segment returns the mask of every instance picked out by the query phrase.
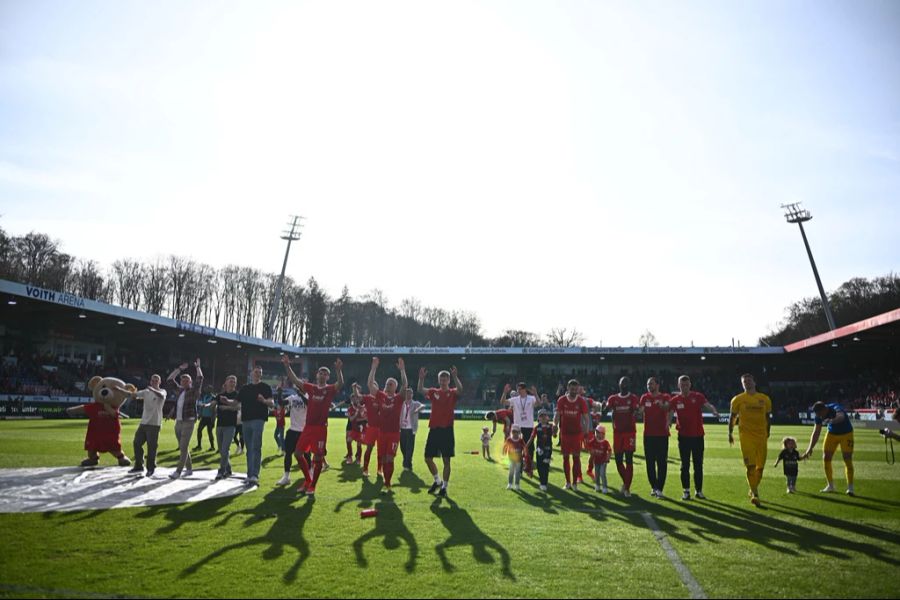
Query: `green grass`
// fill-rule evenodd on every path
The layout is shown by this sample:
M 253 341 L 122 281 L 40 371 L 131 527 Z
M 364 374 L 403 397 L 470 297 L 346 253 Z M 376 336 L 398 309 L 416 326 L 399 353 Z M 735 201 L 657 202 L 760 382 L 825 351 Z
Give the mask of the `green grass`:
M 427 430 L 419 433 L 414 475 L 402 474 L 392 501 L 380 497 L 380 482 L 362 480 L 358 467 L 343 467 L 343 422 L 333 421 L 328 445 L 333 468 L 322 475 L 314 502 L 273 486 L 281 471 L 281 459 L 274 458 L 273 421 L 266 428 L 262 485 L 257 491 L 236 497 L 175 506 L 100 511 L 0 515 L 0 595 L 55 596 L 89 594 L 152 596 L 303 597 L 315 596 L 534 597 L 687 597 L 688 591 L 639 512 L 650 512 L 709 597 L 897 597 L 894 572 L 900 560 L 900 467 L 885 464 L 882 438 L 872 430 L 856 431 L 856 498 L 816 493 L 823 486 L 820 445 L 813 461 L 802 463 L 797 495 L 787 496 L 781 468 L 767 470 L 761 489 L 763 509 L 750 506 L 738 448 L 728 448 L 724 425 L 707 428 L 705 501 L 655 500 L 650 497 L 642 459 L 636 458 L 634 498 L 561 491 L 562 473 L 557 467 L 551 474 L 551 493 L 544 495 L 528 480 L 519 494 L 505 490 L 505 466 L 464 452 L 479 449 L 479 422 L 457 422 L 457 449 L 449 501 L 439 501 L 425 493 L 430 482 L 422 455 Z M 0 467 L 75 465 L 81 460 L 85 421 L 0 422 Z M 775 427 L 770 443 L 770 464 L 783 435 L 795 435 L 804 447 L 810 427 Z M 175 457 L 172 424 L 167 423 L 161 436 L 161 466 L 172 466 Z M 671 442 L 667 494 L 675 499 L 679 490 L 676 441 Z M 129 421 L 123 426 L 123 440 L 128 448 L 137 422 Z M 373 506 L 381 510 L 377 519 L 360 519 L 359 510 Z M 194 468 L 216 464 L 211 452 L 203 452 Z M 834 468 L 839 489 L 843 489 L 843 469 L 839 458 Z M 613 463 L 608 473 L 612 487 L 621 485 Z M 234 469 L 244 471 L 246 458 L 237 456 Z M 493 454 L 499 457 L 501 442 L 497 438 Z

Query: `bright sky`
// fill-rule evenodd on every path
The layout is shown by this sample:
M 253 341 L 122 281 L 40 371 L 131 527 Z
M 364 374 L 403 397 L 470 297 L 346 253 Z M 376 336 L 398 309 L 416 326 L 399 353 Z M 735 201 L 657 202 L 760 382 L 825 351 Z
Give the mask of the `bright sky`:
M 305 236 L 294 247 L 288 274 L 303 282 L 313 274 L 333 296 L 346 284 L 355 296 L 380 287 L 394 305 L 411 295 L 429 304 L 477 311 L 489 336 L 511 327 L 543 333 L 555 326 L 578 327 L 591 345 L 636 345 L 641 331 L 651 329 L 663 345 L 753 343 L 775 325 L 790 302 L 817 292 L 798 231 L 784 222 L 779 204 L 801 200 L 815 215 L 807 230 L 827 289 L 851 277 L 882 275 L 900 266 L 900 2 L 885 1 L 807 2 L 294 2 L 56 2 L 4 0 L 0 9 L 0 225 L 14 235 L 37 229 L 59 239 L 67 252 L 106 264 L 125 256 L 147 259 L 176 252 L 218 266 L 235 263 L 280 270 L 284 247 L 279 235 L 290 213 L 306 216 Z

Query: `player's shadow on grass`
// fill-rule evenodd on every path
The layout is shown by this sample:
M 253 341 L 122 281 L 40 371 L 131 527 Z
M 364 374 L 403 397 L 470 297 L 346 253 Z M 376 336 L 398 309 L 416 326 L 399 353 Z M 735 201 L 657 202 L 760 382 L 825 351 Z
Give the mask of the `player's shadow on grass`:
M 271 525 L 266 533 L 247 539 L 238 534 L 239 540 L 215 551 L 184 569 L 180 575 L 184 578 L 195 574 L 205 565 L 235 550 L 241 550 L 251 546 L 263 546 L 262 559 L 267 561 L 280 559 L 283 555 L 286 547 L 296 550 L 297 557 L 281 578 L 286 583 L 292 583 L 296 581 L 299 570 L 311 554 L 308 543 L 303 536 L 302 530 L 313 509 L 315 503 L 314 499 L 308 499 L 304 502 L 297 503 L 297 493 L 291 489 L 278 488 L 266 494 L 262 502 L 252 508 L 230 513 L 219 525 L 225 525 L 236 515 L 248 515 L 243 524 L 244 529 L 271 519 Z
M 354 496 L 339 501 L 334 510 L 335 513 L 340 512 L 345 505 L 358 500 L 358 506 L 361 508 L 368 508 L 372 506 L 374 499 L 378 497 L 382 487 L 381 483 L 377 483 L 375 479 L 367 477 L 361 477 L 362 485 L 359 493 Z
M 233 495 L 184 504 L 151 506 L 135 516 L 141 519 L 153 519 L 161 516 L 167 523 L 157 529 L 156 534 L 165 534 L 174 532 L 184 526 L 202 523 L 212 520 L 226 513 L 225 509 L 231 502 L 240 497 L 240 495 Z
M 408 488 L 411 493 L 415 494 L 419 494 L 427 487 L 424 480 L 412 471 L 403 470 L 400 475 L 398 482 L 399 486 L 403 488 Z
M 358 566 L 362 568 L 368 567 L 368 562 L 363 552 L 365 543 L 374 539 L 383 538 L 383 545 L 386 550 L 396 550 L 400 545 L 401 541 L 407 543 L 409 556 L 404 566 L 408 573 L 414 573 L 419 552 L 418 544 L 408 527 L 404 524 L 402 510 L 391 500 L 381 500 L 374 505 L 378 512 L 374 519 L 374 529 L 363 535 L 352 543 Z
M 741 539 L 756 543 L 776 552 L 795 556 L 808 553 L 826 554 L 832 559 L 853 560 L 853 553 L 863 554 L 892 565 L 900 564 L 897 560 L 886 554 L 885 548 L 873 544 L 860 542 L 796 523 L 792 520 L 774 518 L 757 508 L 746 509 L 712 500 L 694 501 L 675 505 L 673 501 L 653 502 L 632 498 L 630 505 L 634 510 L 608 513 L 614 517 L 641 527 L 643 522 L 640 512 L 650 513 L 669 537 L 689 543 L 718 543 L 724 540 Z M 861 535 L 873 535 L 887 542 L 884 532 L 877 532 L 865 526 L 820 515 L 799 511 L 796 515 L 821 524 L 854 532 Z
M 431 510 L 439 519 L 450 535 L 445 541 L 436 545 L 435 549 L 445 572 L 452 573 L 456 571 L 456 567 L 449 561 L 446 552 L 449 548 L 460 546 L 471 546 L 473 555 L 476 561 L 485 564 L 494 563 L 495 559 L 490 551 L 496 552 L 500 557 L 502 574 L 512 581 L 516 580 L 511 568 L 511 559 L 507 550 L 495 540 L 483 532 L 477 525 L 467 511 L 460 508 L 458 504 L 451 499 L 438 497 L 431 503 Z M 447 506 L 442 506 L 442 500 L 447 502 Z
M 362 472 L 361 467 L 354 462 L 349 464 L 342 460 L 340 470 L 338 474 L 338 483 L 352 483 L 362 479 Z

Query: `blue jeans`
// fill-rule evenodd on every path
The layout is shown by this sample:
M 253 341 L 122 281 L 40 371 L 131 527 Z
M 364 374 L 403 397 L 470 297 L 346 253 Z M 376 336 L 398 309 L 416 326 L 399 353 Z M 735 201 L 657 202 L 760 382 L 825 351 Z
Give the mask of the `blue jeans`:
M 258 480 L 261 468 L 263 435 L 265 421 L 261 419 L 257 420 L 243 421 L 243 430 L 245 441 L 247 464 L 247 475 L 248 479 L 256 479 Z
M 229 455 L 231 445 L 235 430 L 235 426 L 223 426 L 219 425 L 216 430 L 217 434 L 217 442 L 219 446 L 220 456 L 219 474 L 231 475 L 231 465 Z
M 274 437 L 277 445 L 280 451 L 284 451 L 284 426 L 277 426 L 274 433 Z

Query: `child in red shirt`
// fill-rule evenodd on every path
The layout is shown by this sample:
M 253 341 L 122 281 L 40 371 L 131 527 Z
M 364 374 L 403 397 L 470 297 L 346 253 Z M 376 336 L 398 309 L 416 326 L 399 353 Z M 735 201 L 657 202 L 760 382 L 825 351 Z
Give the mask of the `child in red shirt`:
M 585 443 L 585 447 L 590 453 L 590 461 L 594 469 L 595 491 L 600 491 L 604 494 L 608 494 L 606 472 L 612 450 L 610 443 L 605 438 L 606 431 L 604 426 L 598 425 L 595 429 L 593 434 Z

